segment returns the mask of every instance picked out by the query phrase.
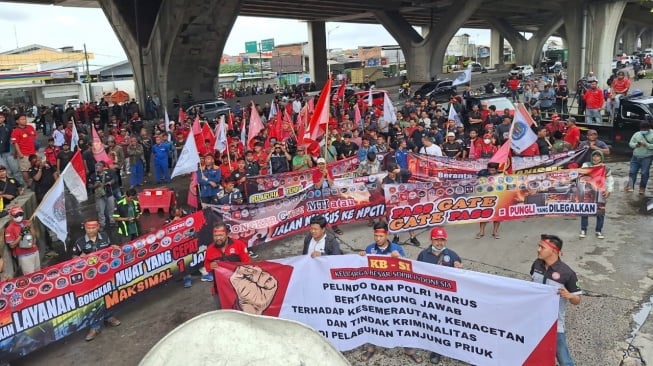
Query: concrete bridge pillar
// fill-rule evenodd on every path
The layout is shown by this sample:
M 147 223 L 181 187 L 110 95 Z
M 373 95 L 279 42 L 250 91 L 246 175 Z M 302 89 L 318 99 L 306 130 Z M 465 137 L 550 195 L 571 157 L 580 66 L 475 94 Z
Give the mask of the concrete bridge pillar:
M 448 45 L 451 39 L 462 25 L 478 8 L 483 0 L 460 0 L 448 8 L 441 17 L 441 21 L 435 22 L 428 27 L 428 34 L 423 36 L 416 32 L 400 13 L 396 11 L 389 11 L 375 12 L 375 16 L 379 21 L 397 41 L 405 56 L 409 80 L 417 82 L 427 82 L 442 72 L 443 60 Z
M 309 64 L 311 80 L 315 82 L 318 88 L 321 88 L 328 79 L 327 63 L 326 34 L 325 23 L 324 21 L 313 21 L 307 23 L 308 31 L 309 55 Z
M 99 3 L 120 41 L 132 66 L 141 106 L 143 106 L 146 96 L 157 92 L 170 111 L 172 98 L 178 94 L 182 102 L 191 96 L 195 100 L 215 98 L 217 94 L 216 87 L 216 79 L 219 73 L 219 61 L 229 34 L 240 10 L 241 0 L 221 0 L 215 1 L 193 0 L 167 0 L 158 2 L 99 0 Z
M 528 40 L 507 22 L 503 19 L 492 18 L 488 19 L 489 23 L 500 32 L 506 38 L 513 48 L 515 56 L 515 63 L 519 65 L 531 65 L 536 66 L 540 62 L 542 47 L 547 40 L 563 23 L 563 19 L 559 17 L 551 17 L 546 23 L 541 26 L 537 32 L 532 35 Z
M 586 8 L 587 18 L 586 27 L 585 58 L 584 69 L 586 73 L 592 71 L 602 87 L 606 87 L 605 82 L 611 74 L 611 62 L 614 57 L 615 40 L 617 40 L 619 23 L 627 2 L 622 0 L 612 2 L 590 3 L 584 5 L 583 1 L 573 0 L 565 3 L 562 7 L 569 52 L 569 63 L 567 73 L 571 85 L 575 85 L 575 81 L 581 78 L 581 51 L 583 47 L 582 39 L 584 15 Z
M 503 66 L 503 52 L 504 40 L 500 32 L 494 28 L 491 29 L 490 52 L 490 67 L 494 67 L 497 65 Z
M 637 30 L 630 26 L 625 32 L 623 38 L 623 51 L 628 55 L 632 55 L 635 50 L 636 50 L 637 46 L 637 41 L 638 37 Z
M 642 50 L 653 48 L 653 30 L 650 28 L 644 28 L 643 32 L 640 35 L 640 41 Z

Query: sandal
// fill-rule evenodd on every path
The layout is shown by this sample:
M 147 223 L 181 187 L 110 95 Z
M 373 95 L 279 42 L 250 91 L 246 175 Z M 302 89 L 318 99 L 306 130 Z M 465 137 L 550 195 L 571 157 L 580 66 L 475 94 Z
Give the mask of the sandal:
M 410 354 L 408 353 L 405 354 L 410 357 L 414 363 L 419 364 L 423 363 L 423 359 L 419 352 L 415 352 Z
M 624 189 L 624 192 L 633 192 L 634 189 L 628 186 L 627 185 Z
M 345 233 L 338 227 L 333 227 L 333 231 L 338 235 L 342 235 Z
M 500 235 L 498 233 L 496 234 L 492 234 L 492 236 L 496 239 L 500 239 Z
M 644 195 L 645 193 L 645 189 L 641 188 L 639 190 L 639 195 Z
M 360 357 L 360 361 L 362 362 L 366 362 L 370 360 L 375 354 L 376 352 L 376 348 L 372 348 L 368 347 L 365 352 L 362 353 Z
M 476 235 L 476 239 L 480 239 L 484 237 L 484 234 L 479 233 Z

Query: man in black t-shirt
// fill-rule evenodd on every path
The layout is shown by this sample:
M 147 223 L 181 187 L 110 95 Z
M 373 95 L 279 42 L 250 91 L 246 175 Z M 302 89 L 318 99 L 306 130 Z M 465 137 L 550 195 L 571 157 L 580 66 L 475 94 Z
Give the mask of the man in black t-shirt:
M 48 163 L 47 161 L 42 161 L 38 155 L 33 154 L 28 157 L 31 166 L 28 171 L 28 175 L 33 182 L 33 187 L 36 196 L 37 204 L 41 202 L 45 195 L 54 184 L 58 175 L 56 168 Z

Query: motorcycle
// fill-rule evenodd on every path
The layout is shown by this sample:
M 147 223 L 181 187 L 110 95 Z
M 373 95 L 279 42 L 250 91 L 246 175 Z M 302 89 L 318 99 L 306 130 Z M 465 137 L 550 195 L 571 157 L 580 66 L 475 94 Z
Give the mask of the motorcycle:
M 410 98 L 410 88 L 405 88 L 402 86 L 400 86 L 399 91 L 399 99 L 406 99 Z

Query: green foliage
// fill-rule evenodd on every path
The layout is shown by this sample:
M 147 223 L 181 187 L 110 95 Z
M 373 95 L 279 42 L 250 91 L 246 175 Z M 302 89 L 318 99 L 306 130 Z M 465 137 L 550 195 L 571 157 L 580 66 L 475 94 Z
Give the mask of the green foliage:
M 221 74 L 236 73 L 242 72 L 244 73 L 248 73 L 251 68 L 255 71 L 253 72 L 257 72 L 261 71 L 258 65 L 251 65 L 247 63 L 243 63 L 245 64 L 224 64 L 220 65 L 219 71 Z

